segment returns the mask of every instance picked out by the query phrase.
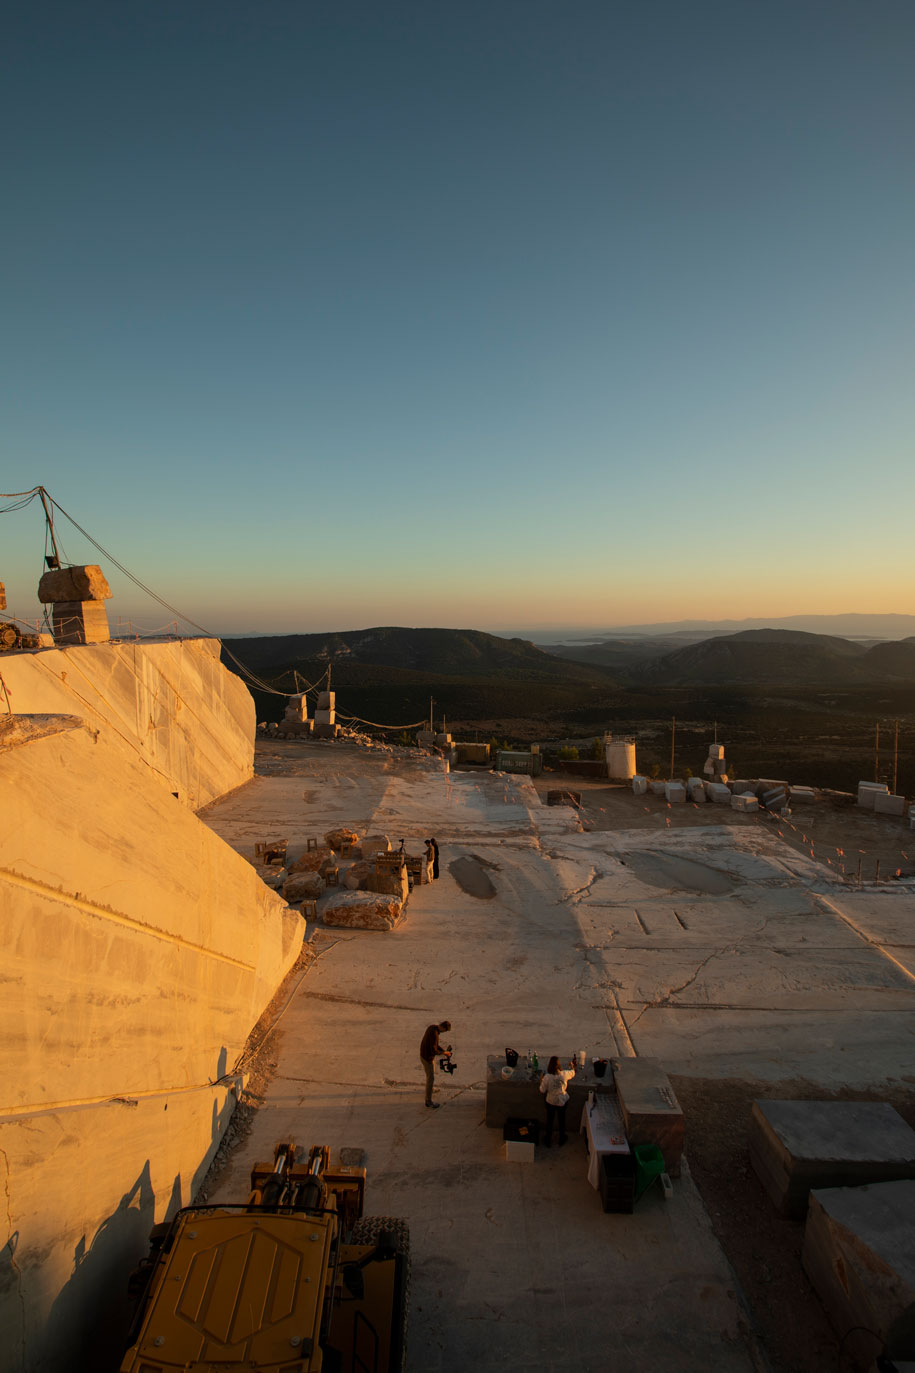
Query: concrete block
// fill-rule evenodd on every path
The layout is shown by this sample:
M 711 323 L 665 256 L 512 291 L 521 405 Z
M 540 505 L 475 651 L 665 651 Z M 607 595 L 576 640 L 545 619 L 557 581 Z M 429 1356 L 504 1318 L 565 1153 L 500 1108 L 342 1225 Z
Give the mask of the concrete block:
M 336 738 L 340 727 L 333 723 L 327 723 L 315 721 L 313 727 L 312 734 L 315 739 L 327 740 Z
M 731 801 L 731 808 L 739 812 L 746 813 L 759 810 L 759 802 L 757 797 L 751 793 L 732 794 Z
M 725 749 L 723 745 L 719 744 L 710 744 L 708 751 L 708 758 L 713 761 L 724 760 L 725 756 Z
M 727 771 L 728 764 L 727 766 L 726 760 L 723 758 L 714 760 L 715 773 L 720 779 Z
M 811 1188 L 860 1185 L 865 1182 L 915 1178 L 915 1133 L 888 1103 L 832 1101 L 761 1101 L 753 1103 L 748 1141 L 751 1162 L 770 1198 L 783 1214 L 801 1218 L 804 1214 Z
M 618 1099 L 630 1145 L 653 1144 L 660 1148 L 664 1156 L 666 1171 L 673 1177 L 680 1177 L 684 1132 L 684 1119 L 681 1107 L 667 1077 L 657 1060 L 642 1057 L 620 1059 L 613 1072 Z
M 874 813 L 896 816 L 903 816 L 905 812 L 905 796 L 879 792 L 874 792 Z
M 787 793 L 784 787 L 779 786 L 765 790 L 759 799 L 761 804 L 766 808 L 772 810 L 780 810 L 787 804 Z
M 334 709 L 316 709 L 314 719 L 316 724 L 331 725 L 335 724 L 335 713 Z
M 803 804 L 811 804 L 815 802 L 816 796 L 814 789 L 810 787 L 802 786 L 793 786 L 789 788 L 789 800 L 792 805 Z
M 388 853 L 391 849 L 391 843 L 389 837 L 380 833 L 375 835 L 365 836 L 362 840 L 360 846 L 361 858 L 373 861 L 377 853 L 382 852 Z
M 300 722 L 308 719 L 307 704 L 307 698 L 304 692 L 289 696 L 284 713 L 285 718 Z
M 335 692 L 331 691 L 323 691 L 318 694 L 317 703 L 317 708 L 323 710 L 328 710 L 333 711 L 335 708 Z
M 710 801 L 717 804 L 730 805 L 731 799 L 731 793 L 727 785 L 719 782 L 707 783 L 706 790 L 706 795 Z
M 706 778 L 713 779 L 716 775 L 715 761 L 707 759 L 703 765 L 703 774 Z
M 686 790 L 685 786 L 682 782 L 674 781 L 670 781 L 665 784 L 665 789 L 664 793 L 667 800 L 670 804 L 681 804 L 685 802 L 686 798 Z
M 786 796 L 789 788 L 789 784 L 786 780 L 780 779 L 760 778 L 756 780 L 754 788 L 756 794 L 761 800 L 765 792 L 780 788 L 785 792 Z
M 897 1370 L 915 1357 L 915 1246 L 911 1243 L 915 1227 L 915 1181 L 890 1181 L 857 1187 L 817 1190 L 811 1193 L 802 1254 L 803 1267 L 838 1332 L 842 1335 L 843 1353 L 858 1367 L 872 1368 L 875 1353 L 885 1351 Z
M 875 794 L 879 792 L 888 795 L 888 785 L 873 782 L 859 781 L 857 797 L 858 805 L 864 808 L 872 810 L 875 808 Z
M 490 748 L 488 744 L 472 742 L 458 742 L 455 747 L 457 756 L 456 762 L 485 765 L 490 761 Z
M 649 789 L 649 779 L 643 775 L 635 774 L 632 779 L 632 791 L 637 796 L 646 794 Z
M 111 598 L 112 591 L 99 565 L 81 565 L 46 571 L 39 580 L 38 599 L 42 604 L 100 601 Z
M 661 780 L 651 780 L 649 783 L 649 788 L 651 793 L 657 795 L 665 795 L 666 782 Z
M 418 731 L 416 735 L 416 742 L 420 747 L 429 748 L 433 746 L 435 737 L 434 732 L 424 729 Z
M 100 600 L 55 602 L 52 607 L 52 625 L 54 640 L 57 645 L 94 644 L 107 643 L 110 639 L 110 632 L 105 604 Z

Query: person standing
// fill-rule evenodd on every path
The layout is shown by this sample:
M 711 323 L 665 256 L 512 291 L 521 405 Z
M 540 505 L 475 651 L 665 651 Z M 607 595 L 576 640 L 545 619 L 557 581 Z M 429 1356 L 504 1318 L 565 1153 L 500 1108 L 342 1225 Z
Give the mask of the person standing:
M 425 1104 L 426 1108 L 439 1109 L 439 1104 L 432 1101 L 434 1086 L 434 1060 L 437 1053 L 450 1057 L 451 1047 L 446 1048 L 440 1044 L 439 1035 L 452 1029 L 449 1021 L 445 1020 L 437 1024 L 428 1025 L 422 1039 L 420 1049 L 420 1059 L 425 1075 Z
M 431 850 L 432 862 L 432 874 L 433 880 L 439 879 L 439 847 L 435 838 L 433 837 L 425 841 Z
M 569 1098 L 567 1087 L 569 1080 L 575 1076 L 574 1063 L 566 1070 L 560 1069 L 558 1056 L 553 1055 L 549 1060 L 547 1071 L 543 1076 L 540 1083 L 540 1091 L 546 1098 L 547 1123 L 544 1143 L 546 1147 L 550 1147 L 554 1124 L 558 1119 L 558 1144 L 562 1147 L 566 1142 L 565 1116 Z

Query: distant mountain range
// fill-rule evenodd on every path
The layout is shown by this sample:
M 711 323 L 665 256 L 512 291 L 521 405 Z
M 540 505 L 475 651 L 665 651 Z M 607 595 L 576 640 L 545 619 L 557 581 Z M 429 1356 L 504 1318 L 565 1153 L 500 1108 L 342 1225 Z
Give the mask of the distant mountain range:
M 719 684 L 840 685 L 866 684 L 887 681 L 915 681 L 915 637 L 894 643 L 879 643 L 870 647 L 840 637 L 769 628 L 712 638 L 680 648 L 653 659 L 632 664 L 630 680 L 661 685 Z
M 606 640 L 631 639 L 642 637 L 654 639 L 687 638 L 694 641 L 718 635 L 728 635 L 753 629 L 787 629 L 818 634 L 829 634 L 845 638 L 873 640 L 896 640 L 915 635 L 915 615 L 897 614 L 846 613 L 833 615 L 806 614 L 783 617 L 747 618 L 740 620 L 687 620 L 623 625 L 589 632 L 540 629 L 527 631 L 514 631 L 517 635 L 541 644 L 595 644 Z
M 314 680 L 330 662 L 337 682 L 369 688 L 466 683 L 528 684 L 565 690 L 681 686 L 763 685 L 828 687 L 915 682 L 915 635 L 898 641 L 876 643 L 777 627 L 769 627 L 707 637 L 696 642 L 676 636 L 636 636 L 607 640 L 599 644 L 539 646 L 520 638 L 506 639 L 475 630 L 415 629 L 388 626 L 332 633 L 224 639 L 224 645 L 260 677 L 291 679 L 293 669 Z

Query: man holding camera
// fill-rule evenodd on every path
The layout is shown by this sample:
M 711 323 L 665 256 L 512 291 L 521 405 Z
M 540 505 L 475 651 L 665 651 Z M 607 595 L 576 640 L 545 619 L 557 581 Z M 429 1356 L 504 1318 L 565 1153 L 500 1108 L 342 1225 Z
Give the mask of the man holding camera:
M 425 1104 L 426 1108 L 439 1109 L 439 1104 L 432 1101 L 434 1086 L 434 1060 L 437 1053 L 449 1058 L 452 1051 L 450 1046 L 446 1047 L 441 1045 L 439 1039 L 440 1034 L 447 1032 L 452 1028 L 450 1022 L 446 1020 L 440 1023 L 428 1026 L 422 1038 L 420 1049 L 420 1059 L 425 1075 Z

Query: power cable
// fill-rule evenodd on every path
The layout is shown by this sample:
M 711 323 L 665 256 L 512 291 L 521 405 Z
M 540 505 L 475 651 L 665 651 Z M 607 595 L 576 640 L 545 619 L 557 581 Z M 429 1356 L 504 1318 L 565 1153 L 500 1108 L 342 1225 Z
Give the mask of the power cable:
M 391 725 L 383 724 L 366 720 L 361 717 L 348 716 L 337 712 L 337 716 L 340 720 L 352 723 L 360 723 L 384 730 L 406 730 L 418 728 L 426 723 L 425 717 L 419 721 L 402 725 Z
M 183 621 L 199 631 L 206 637 L 216 639 L 221 638 L 193 620 L 178 608 L 161 597 L 140 579 L 133 574 L 83 528 L 56 500 L 48 496 L 51 505 L 71 523 L 95 549 L 105 557 L 134 584 L 152 599 Z M 261 680 L 222 643 L 222 650 L 236 665 L 244 676 L 261 691 L 285 698 L 288 694 L 277 690 Z

